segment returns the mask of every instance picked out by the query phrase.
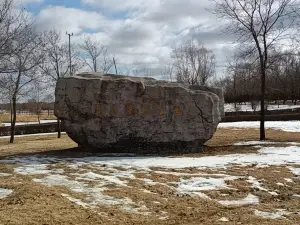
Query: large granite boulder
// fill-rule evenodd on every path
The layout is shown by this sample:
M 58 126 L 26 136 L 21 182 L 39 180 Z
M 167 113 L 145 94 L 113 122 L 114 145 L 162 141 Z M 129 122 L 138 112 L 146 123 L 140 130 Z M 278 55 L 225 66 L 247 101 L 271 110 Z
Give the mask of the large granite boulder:
M 211 138 L 215 132 L 218 124 L 224 115 L 224 101 L 222 89 L 218 89 L 199 86 L 191 86 L 148 78 L 141 78 L 115 75 L 91 73 L 84 73 L 73 77 L 59 78 L 56 88 L 55 114 L 62 122 L 68 135 L 76 142 L 87 149 L 102 152 L 134 153 L 141 154 L 164 154 L 193 153 L 201 151 L 203 144 Z

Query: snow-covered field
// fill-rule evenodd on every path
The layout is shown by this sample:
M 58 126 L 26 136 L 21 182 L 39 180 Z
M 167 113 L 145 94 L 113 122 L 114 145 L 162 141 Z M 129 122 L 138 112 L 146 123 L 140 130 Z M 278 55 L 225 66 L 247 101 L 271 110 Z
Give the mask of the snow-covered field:
M 174 196 L 190 196 L 196 198 L 201 198 L 223 206 L 239 207 L 248 206 L 254 206 L 253 216 L 269 219 L 284 219 L 289 215 L 293 213 L 288 210 L 276 209 L 272 212 L 254 208 L 262 204 L 260 196 L 256 194 L 257 190 L 275 199 L 282 194 L 279 188 L 269 188 L 266 181 L 247 174 L 235 175 L 229 172 L 232 168 L 247 168 L 251 170 L 272 167 L 282 167 L 290 171 L 293 177 L 282 177 L 278 186 L 284 186 L 298 182 L 300 171 L 300 143 L 286 143 L 286 147 L 278 147 L 276 142 L 241 142 L 235 146 L 245 146 L 254 145 L 258 149 L 257 153 L 220 155 L 195 158 L 189 157 L 131 157 L 124 155 L 117 155 L 97 157 L 67 158 L 30 156 L 24 157 L 16 157 L 0 160 L 0 165 L 14 165 L 13 173 L 2 173 L 0 176 L 12 176 L 16 175 L 31 176 L 33 182 L 51 187 L 63 187 L 67 189 L 68 193 L 61 192 L 61 196 L 83 208 L 98 212 L 99 207 L 117 207 L 119 210 L 145 216 L 154 216 L 162 220 L 168 220 L 168 214 L 164 212 L 154 212 L 149 204 L 141 200 L 137 202 L 127 196 L 116 197 L 107 193 L 110 191 L 131 190 L 153 196 L 153 199 L 159 197 L 153 186 L 168 188 Z M 245 195 L 241 198 L 230 197 L 230 192 L 240 191 L 229 182 L 245 182 L 249 187 L 249 191 L 242 190 Z M 15 190 L 0 188 L 0 199 L 11 196 Z M 223 195 L 222 199 L 210 196 L 209 192 L 222 191 L 230 190 Z M 160 204 L 168 199 L 157 198 L 161 201 L 153 200 L 153 204 Z M 220 216 L 219 221 L 227 222 L 228 218 Z M 294 193 L 294 198 L 298 198 L 300 191 Z M 76 194 L 84 194 L 85 197 L 76 197 Z M 154 179 L 159 175 L 160 180 Z M 140 186 L 135 187 L 137 181 Z M 280 146 L 285 144 L 280 142 Z M 168 180 L 168 176 L 173 178 Z
M 265 126 L 267 129 L 282 130 L 280 131 L 291 132 L 300 132 L 300 121 L 268 121 L 266 123 L 265 121 Z M 236 122 L 224 123 L 220 123 L 218 126 L 218 128 L 232 128 L 243 129 L 252 128 L 257 129 L 260 127 L 260 123 L 259 121 L 255 121 L 253 122 Z
M 278 221 L 291 222 L 285 224 L 298 224 L 299 219 L 300 189 L 300 140 L 290 139 L 285 140 L 296 142 L 256 141 L 242 141 L 233 138 L 228 151 L 224 153 L 217 150 L 215 155 L 206 156 L 200 155 L 195 155 L 188 157 L 149 157 L 135 156 L 131 154 L 84 154 L 67 150 L 67 154 L 50 150 L 50 155 L 48 151 L 32 154 L 32 152 L 39 152 L 37 146 L 34 151 L 26 149 L 27 154 L 17 150 L 15 154 L 8 153 L 12 157 L 0 158 L 0 206 L 9 206 L 1 211 L 5 214 L 9 207 L 20 207 L 18 201 L 25 204 L 30 197 L 26 195 L 28 189 L 22 190 L 21 186 L 26 184 L 29 189 L 33 188 L 42 189 L 39 194 L 49 191 L 48 196 L 36 197 L 33 192 L 34 204 L 38 204 L 49 196 L 51 200 L 62 199 L 73 207 L 69 212 L 77 213 L 79 209 L 101 217 L 109 224 L 122 224 L 123 219 L 135 217 L 140 219 L 134 224 L 143 224 L 144 219 L 151 222 L 144 224 L 194 224 L 193 218 L 185 219 L 193 214 L 182 215 L 182 208 L 194 213 L 195 220 L 200 221 L 199 211 L 208 208 L 215 207 L 216 212 L 209 212 L 204 224 L 255 224 L 260 223 L 268 225 L 284 225 Z M 300 121 L 266 122 L 266 127 L 281 131 L 292 132 L 297 137 L 300 131 Z M 218 128 L 227 128 L 225 138 L 228 138 L 228 132 L 238 133 L 246 132 L 246 128 L 259 128 L 259 122 L 240 122 L 236 123 L 221 123 Z M 118 220 L 112 219 L 111 212 L 115 216 Z M 84 222 L 75 224 L 97 224 Z M 232 154 L 231 149 L 239 154 Z M 1 201 L 9 202 L 1 205 Z M 178 204 L 182 207 L 177 211 Z M 218 132 L 218 138 L 223 135 Z
M 251 103 L 241 104 L 237 104 L 237 108 L 236 109 L 233 103 L 226 103 L 224 107 L 225 108 L 225 112 L 236 112 L 241 111 L 248 112 L 252 112 L 254 111 L 252 107 Z M 268 110 L 272 111 L 273 110 L 279 110 L 292 109 L 296 109 L 300 108 L 300 105 L 268 105 Z M 260 111 L 260 105 L 258 104 L 255 110 L 258 111 Z

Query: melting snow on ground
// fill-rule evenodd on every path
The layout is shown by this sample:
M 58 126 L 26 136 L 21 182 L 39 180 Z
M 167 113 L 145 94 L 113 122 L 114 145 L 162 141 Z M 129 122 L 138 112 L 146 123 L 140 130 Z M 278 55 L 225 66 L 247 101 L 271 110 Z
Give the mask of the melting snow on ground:
M 265 219 L 270 219 L 274 220 L 279 219 L 286 219 L 285 215 L 286 216 L 291 214 L 292 213 L 285 211 L 287 210 L 281 209 L 279 209 L 275 212 L 265 212 L 257 210 L 254 211 L 254 214 L 259 217 L 261 217 Z
M 11 174 L 7 173 L 0 173 L 0 177 L 4 177 L 11 176 Z
M 39 122 L 18 122 L 17 121 L 16 126 L 25 125 L 39 124 Z M 41 124 L 46 123 L 54 123 L 58 121 L 56 120 L 40 120 L 40 122 Z M 5 127 L 6 126 L 11 126 L 11 123 L 3 123 Z
M 297 145 L 295 146 L 299 145 L 300 147 L 300 143 L 292 142 L 277 142 L 261 141 L 248 141 L 244 142 L 240 142 L 233 144 L 236 146 L 255 146 L 272 145 Z
M 265 121 L 265 126 L 267 129 L 282 130 L 280 131 L 291 132 L 300 132 L 300 121 L 268 121 L 266 123 Z M 252 122 L 240 122 L 220 123 L 218 127 L 219 128 L 253 128 L 257 129 L 260 127 L 260 123 L 259 121 L 256 121 Z
M 254 205 L 259 204 L 259 199 L 258 197 L 251 194 L 249 194 L 246 198 L 237 200 L 228 200 L 218 201 L 221 205 L 228 206 L 237 206 Z
M 224 206 L 240 206 L 252 204 L 259 204 L 259 198 L 250 193 L 243 199 L 224 200 L 212 199 L 207 196 L 205 192 L 214 190 L 229 189 L 233 188 L 226 182 L 241 179 L 247 182 L 255 189 L 267 192 L 274 195 L 276 194 L 263 187 L 262 182 L 251 176 L 245 177 L 240 177 L 232 176 L 222 173 L 213 174 L 195 173 L 188 173 L 175 170 L 189 168 L 221 170 L 235 166 L 239 166 L 256 165 L 257 167 L 276 166 L 286 166 L 296 175 L 300 174 L 300 170 L 293 165 L 300 164 L 300 145 L 295 145 L 284 147 L 261 147 L 257 153 L 208 156 L 197 158 L 141 157 L 90 157 L 76 158 L 32 157 L 15 158 L 0 160 L 0 164 L 18 164 L 13 173 L 24 175 L 40 175 L 33 181 L 49 186 L 59 186 L 67 188 L 75 193 L 81 193 L 87 198 L 81 199 L 75 198 L 69 194 L 62 193 L 62 196 L 83 207 L 93 209 L 101 205 L 114 205 L 125 211 L 138 213 L 146 215 L 150 212 L 142 202 L 137 203 L 128 198 L 119 198 L 108 195 L 105 191 L 117 190 L 121 188 L 130 188 L 129 183 L 130 180 L 139 180 L 144 182 L 145 187 L 158 184 L 168 186 L 175 194 L 197 196 L 215 201 Z M 178 176 L 180 179 L 176 182 L 158 182 L 151 179 L 150 173 L 155 174 Z M 149 178 L 138 178 L 135 173 L 149 175 Z M 66 173 L 68 168 L 77 171 L 72 173 Z M 157 215 L 163 218 L 167 218 L 167 215 Z M 144 193 L 152 194 L 145 188 Z M 63 166 L 64 170 L 55 166 Z M 170 169 L 173 171 L 167 171 L 164 169 Z M 154 170 L 152 168 L 161 168 Z
M 2 199 L 10 195 L 11 193 L 12 195 L 13 190 L 8 189 L 0 188 L 0 199 Z
M 53 133 L 41 133 L 35 134 L 19 135 L 15 135 L 15 138 L 32 137 L 30 136 L 44 136 L 53 135 L 57 135 L 57 132 Z M 10 136 L 1 136 L 0 139 L 6 139 L 10 138 Z M 61 132 L 61 134 L 66 134 L 66 132 Z
M 230 103 L 224 104 L 225 112 L 232 112 L 243 111 L 252 112 L 254 111 L 252 107 L 251 103 L 243 104 L 237 104 L 237 106 L 235 109 L 235 105 Z M 295 109 L 300 108 L 300 105 L 268 105 L 268 110 L 272 111 L 275 110 L 276 110 Z M 256 111 L 260 111 L 260 104 L 256 106 Z

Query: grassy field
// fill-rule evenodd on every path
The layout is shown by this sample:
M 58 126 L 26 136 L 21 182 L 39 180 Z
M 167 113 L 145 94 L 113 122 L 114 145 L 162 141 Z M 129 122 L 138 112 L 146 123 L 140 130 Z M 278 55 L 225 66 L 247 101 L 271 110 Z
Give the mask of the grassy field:
M 17 115 L 17 122 L 38 122 L 38 118 L 37 115 Z M 10 123 L 10 121 L 11 119 L 9 114 L 0 114 L 0 124 L 3 123 Z M 54 120 L 57 118 L 53 115 L 44 114 L 40 115 L 40 120 Z
M 173 224 L 209 225 L 216 224 L 248 224 L 277 225 L 299 224 L 300 198 L 294 198 L 292 194 L 300 194 L 300 181 L 285 165 L 275 165 L 264 168 L 257 167 L 253 165 L 243 166 L 232 166 L 226 169 L 203 169 L 191 168 L 178 170 L 162 168 L 152 168 L 148 170 L 119 167 L 112 168 L 101 165 L 87 164 L 80 160 L 84 157 L 91 160 L 102 154 L 84 152 L 72 141 L 65 135 L 60 139 L 56 139 L 55 135 L 34 137 L 17 138 L 16 143 L 12 145 L 8 144 L 8 139 L 0 139 L 0 173 L 7 173 L 9 176 L 0 176 L 0 188 L 15 190 L 12 194 L 0 200 L 0 224 L 124 224 L 164 224 L 168 225 Z M 219 129 L 213 139 L 208 142 L 204 153 L 177 157 L 184 157 L 195 158 L 219 156 L 224 157 L 236 154 L 241 154 L 245 155 L 257 153 L 258 148 L 253 146 L 235 146 L 236 142 L 258 140 L 258 129 L 233 130 L 229 129 Z M 240 206 L 223 206 L 216 201 L 188 195 L 179 195 L 174 191 L 175 185 L 183 179 L 190 179 L 189 174 L 219 179 L 222 175 L 240 177 L 242 178 L 231 180 L 224 181 L 230 188 L 207 191 L 203 191 L 209 198 L 227 201 L 246 198 L 249 193 L 259 197 L 261 204 Z M 94 173 L 104 179 L 108 179 L 107 188 L 99 188 L 99 199 L 105 199 L 109 197 L 117 200 L 124 199 L 124 206 L 117 204 L 96 204 L 92 207 L 86 206 L 84 201 L 80 205 L 74 203 L 84 199 L 89 199 L 91 193 L 71 191 L 73 187 L 77 190 L 80 186 L 78 182 L 83 182 L 79 176 Z M 300 142 L 300 133 L 291 133 L 271 130 L 267 130 L 268 141 L 281 142 L 271 146 L 288 146 L 287 142 Z M 45 179 L 45 173 L 33 174 L 32 169 L 42 168 L 41 172 L 57 171 L 46 179 L 56 178 L 62 175 L 69 178 L 67 186 L 59 184 L 47 186 L 36 181 Z M 287 209 L 290 214 L 285 214 L 279 219 L 268 219 L 257 216 L 253 212 L 275 212 L 281 209 Z M 125 176 L 117 182 L 125 182 L 127 185 L 117 185 L 114 180 L 117 173 L 134 174 L 134 179 Z M 87 188 L 101 187 L 101 184 L 90 178 L 84 181 Z M 61 163 L 71 157 L 80 161 L 80 165 L 76 168 L 69 164 Z M 254 177 L 260 184 L 255 186 L 241 177 Z M 45 171 L 43 164 L 39 164 L 39 160 L 47 159 L 50 163 Z M 23 164 L 23 169 L 27 174 L 18 173 Z M 148 186 L 144 180 L 151 180 L 152 184 Z M 272 190 L 278 194 L 274 195 L 264 189 Z M 18 159 L 14 163 L 7 161 L 9 159 Z M 130 207 L 133 203 L 136 205 L 133 211 Z M 299 164 L 292 167 L 300 168 Z M 56 182 L 55 179 L 47 182 Z

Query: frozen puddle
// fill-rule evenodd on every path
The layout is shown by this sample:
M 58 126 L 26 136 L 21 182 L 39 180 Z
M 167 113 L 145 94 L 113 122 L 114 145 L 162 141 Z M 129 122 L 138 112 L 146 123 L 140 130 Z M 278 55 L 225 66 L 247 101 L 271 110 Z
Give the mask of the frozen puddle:
M 11 193 L 12 195 L 13 190 L 8 189 L 0 188 L 0 199 L 2 199 L 8 197 Z

